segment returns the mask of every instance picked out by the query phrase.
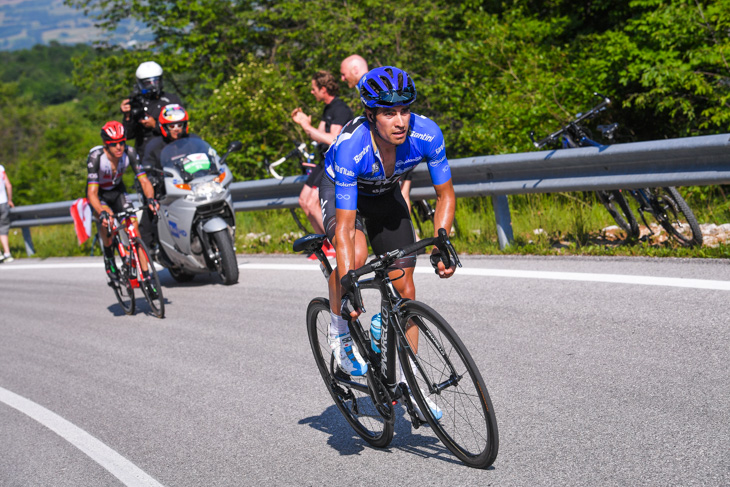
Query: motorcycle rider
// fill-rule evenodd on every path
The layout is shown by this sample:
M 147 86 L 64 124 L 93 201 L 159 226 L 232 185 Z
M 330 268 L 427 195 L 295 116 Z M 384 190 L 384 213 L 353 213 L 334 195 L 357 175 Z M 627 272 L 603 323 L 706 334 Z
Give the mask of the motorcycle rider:
M 121 110 L 124 115 L 123 123 L 128 139 L 135 139 L 135 148 L 140 157 L 144 154 L 145 145 L 155 136 L 160 136 L 160 131 L 157 122 L 161 109 L 168 104 L 182 104 L 181 100 L 175 93 L 168 93 L 164 91 L 162 77 L 163 71 L 159 64 L 153 61 L 148 61 L 140 64 L 136 72 L 136 85 L 132 97 L 123 100 L 121 104 Z
M 161 135 L 153 138 L 148 142 L 142 160 L 142 166 L 150 175 L 150 179 L 154 188 L 154 197 L 159 200 L 164 194 L 164 180 L 160 158 L 162 150 L 171 142 L 186 137 L 200 138 L 195 134 L 189 134 L 188 115 L 185 109 L 180 104 L 168 104 L 159 111 L 158 124 Z M 155 213 L 145 208 L 141 221 L 141 236 L 143 241 L 147 246 L 152 254 L 157 254 L 159 247 L 159 243 Z
M 126 135 L 123 125 L 117 121 L 109 121 L 101 128 L 101 137 L 104 145 L 92 148 L 87 159 L 87 198 L 98 220 L 99 235 L 102 242 L 105 268 L 110 280 L 116 279 L 117 270 L 113 264 L 114 256 L 111 236 L 108 229 L 110 220 L 115 213 L 132 208 L 122 177 L 126 168 L 131 166 L 147 200 L 148 210 L 155 211 L 159 208 L 154 197 L 154 190 L 139 164 L 135 149 L 126 145 Z M 146 279 L 148 262 L 143 259 L 140 263 Z M 136 228 L 138 224 L 135 217 L 132 217 Z

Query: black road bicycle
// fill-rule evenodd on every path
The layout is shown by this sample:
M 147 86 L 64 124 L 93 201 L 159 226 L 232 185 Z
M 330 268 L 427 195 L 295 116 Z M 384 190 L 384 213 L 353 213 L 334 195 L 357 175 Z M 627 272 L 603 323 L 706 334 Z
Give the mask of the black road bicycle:
M 651 229 L 645 215 L 650 213 L 669 235 L 682 245 L 689 247 L 702 245 L 703 237 L 696 217 L 684 199 L 674 187 L 658 187 L 625 190 L 599 190 L 595 192 L 598 199 L 609 212 L 619 227 L 625 231 L 629 239 L 638 239 L 640 235 L 639 224 L 623 194 L 628 194 L 636 201 L 639 215 L 650 233 Z M 595 93 L 596 96 L 603 98 L 602 102 L 587 112 L 578 114 L 575 119 L 542 140 L 536 141 L 532 130 L 529 135 L 535 147 L 539 149 L 551 143 L 561 143 L 562 148 L 589 147 L 589 146 L 602 147 L 600 143 L 592 140 L 590 132 L 582 123 L 595 117 L 612 102 L 608 97 Z M 618 124 L 614 123 L 609 125 L 601 125 L 597 127 L 608 141 L 613 141 Z
M 431 245 L 436 245 L 441 251 L 441 258 L 448 268 L 452 263 L 461 264 L 445 230 L 441 229 L 438 237 L 423 239 L 403 249 L 392 251 L 375 258 L 359 269 L 350 271 L 343 279 L 346 288 L 355 290 L 349 295 L 353 304 L 363 310 L 361 290 L 370 289 L 380 292 L 381 338 L 377 342 L 377 353 L 370 342 L 375 340 L 357 319 L 349 323 L 351 335 L 369 368 L 364 377 L 351 377 L 338 367 L 329 344 L 330 308 L 328 299 L 321 297 L 313 299 L 308 306 L 306 317 L 307 330 L 313 354 L 321 375 L 335 403 L 354 430 L 366 441 L 376 447 L 386 447 L 393 438 L 396 413 L 394 405 L 399 401 L 403 403 L 414 429 L 427 423 L 449 450 L 468 466 L 487 469 L 495 460 L 498 452 L 498 432 L 495 414 L 485 383 L 470 354 L 452 327 L 434 310 L 421 302 L 401 298 L 388 275 L 388 269 L 397 259 Z M 323 273 L 327 279 L 333 270 L 321 249 L 325 235 L 308 235 L 293 243 L 296 252 L 313 252 L 320 260 Z M 418 327 L 417 339 L 412 344 L 406 337 L 406 327 Z M 396 356 L 401 364 L 407 385 L 398 382 Z M 427 398 L 440 408 L 442 416 L 437 420 L 427 402 Z M 420 420 L 415 406 L 424 413 L 425 421 Z M 358 280 L 362 275 L 374 273 L 372 278 Z

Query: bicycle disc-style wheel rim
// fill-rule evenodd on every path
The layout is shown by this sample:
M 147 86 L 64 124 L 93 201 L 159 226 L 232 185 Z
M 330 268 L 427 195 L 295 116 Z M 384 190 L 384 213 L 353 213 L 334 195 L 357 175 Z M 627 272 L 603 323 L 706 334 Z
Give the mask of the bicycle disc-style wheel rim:
M 328 390 L 338 408 L 351 426 L 364 440 L 376 447 L 383 447 L 389 444 L 393 436 L 393 424 L 388 422 L 380 415 L 368 393 L 363 389 L 359 390 L 335 378 L 335 364 L 331 349 L 327 340 L 331 318 L 328 299 L 317 298 L 311 301 L 307 311 L 307 329 L 313 354 L 318 368 Z M 355 378 L 348 378 L 364 387 L 368 387 L 366 377 Z
M 112 246 L 114 251 L 114 264 L 117 270 L 118 281 L 111 283 L 116 297 L 125 314 L 130 315 L 134 313 L 135 309 L 135 300 L 134 291 L 129 280 L 129 269 L 123 258 L 120 256 L 117 241 L 115 240 Z
M 473 360 L 461 341 L 444 319 L 429 307 L 422 303 L 411 301 L 405 305 L 405 316 L 408 321 L 419 327 L 418 350 L 417 356 L 425 376 L 410 364 L 410 360 L 402 360 L 405 375 L 417 404 L 434 431 L 448 449 L 467 465 L 477 468 L 487 468 L 495 461 L 498 451 L 498 433 L 495 413 L 484 382 Z M 453 382 L 452 368 L 460 378 L 457 383 L 443 387 L 439 393 L 429 393 L 429 384 L 446 384 L 448 380 Z M 435 419 L 424 398 L 423 393 L 441 409 L 442 415 L 439 420 Z
M 140 286 L 141 287 L 152 314 L 159 318 L 164 318 L 164 299 L 158 275 L 153 263 L 149 256 L 146 246 L 140 238 L 135 241 L 139 259 L 146 258 L 148 265 L 148 272 L 149 278 L 157 291 L 157 297 L 153 299 L 143 281 Z M 141 265 L 138 271 L 138 276 L 142 276 Z
M 671 187 L 651 188 L 652 198 L 656 198 L 656 202 L 659 208 L 663 210 L 654 214 L 654 217 L 667 232 L 671 236 L 683 246 L 701 246 L 703 241 L 701 230 L 694 214 L 685 201 L 675 188 Z
M 617 190 L 611 191 L 600 190 L 595 192 L 597 197 L 612 217 L 618 226 L 627 234 L 627 238 L 634 239 L 640 237 L 640 229 L 638 223 L 625 198 L 621 192 Z

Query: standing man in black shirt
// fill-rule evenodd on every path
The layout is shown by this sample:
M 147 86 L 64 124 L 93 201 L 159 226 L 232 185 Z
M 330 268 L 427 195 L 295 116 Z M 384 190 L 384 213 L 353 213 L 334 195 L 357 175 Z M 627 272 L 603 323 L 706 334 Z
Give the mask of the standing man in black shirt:
M 296 108 L 291 115 L 293 121 L 301 126 L 310 138 L 318 143 L 326 150 L 334 141 L 344 125 L 353 118 L 352 110 L 338 97 L 339 91 L 339 86 L 334 76 L 329 71 L 319 71 L 313 76 L 311 92 L 317 101 L 325 104 L 321 120 L 317 128 L 312 125 L 311 117 L 304 113 L 301 108 Z M 323 174 L 323 159 L 317 167 L 313 169 L 300 194 L 299 203 L 313 227 L 315 233 L 324 234 L 318 188 Z M 328 255 L 333 254 L 333 249 L 327 246 Z
M 164 92 L 162 78 L 163 71 L 159 64 L 153 61 L 148 61 L 140 64 L 136 72 L 136 85 L 131 97 L 122 101 L 121 108 L 124 117 L 123 123 L 128 139 L 135 140 L 135 148 L 140 157 L 144 154 L 145 145 L 152 137 L 159 136 L 160 132 L 157 120 L 163 107 L 169 104 L 183 105 L 177 94 Z

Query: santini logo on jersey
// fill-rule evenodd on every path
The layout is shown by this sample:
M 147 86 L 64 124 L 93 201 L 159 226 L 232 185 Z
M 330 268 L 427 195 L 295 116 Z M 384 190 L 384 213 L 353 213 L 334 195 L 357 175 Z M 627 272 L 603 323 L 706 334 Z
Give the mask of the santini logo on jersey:
M 413 132 L 411 132 L 410 136 L 424 141 L 429 142 L 433 141 L 435 137 L 434 135 L 430 135 Z
M 359 154 L 354 157 L 354 161 L 355 163 L 359 163 L 360 161 L 370 149 L 370 145 L 367 145 Z

